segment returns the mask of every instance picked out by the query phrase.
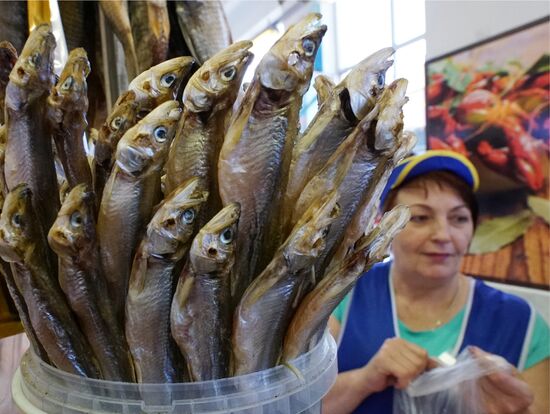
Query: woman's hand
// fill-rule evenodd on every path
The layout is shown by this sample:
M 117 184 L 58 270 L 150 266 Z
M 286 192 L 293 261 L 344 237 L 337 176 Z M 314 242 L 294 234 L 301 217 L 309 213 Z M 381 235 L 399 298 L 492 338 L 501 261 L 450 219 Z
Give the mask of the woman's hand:
M 483 364 L 488 367 L 494 365 L 497 371 L 483 377 L 478 380 L 478 388 L 484 412 L 488 414 L 514 414 L 525 413 L 528 408 L 534 401 L 534 395 L 529 385 L 522 378 L 516 368 L 511 365 L 506 369 L 497 369 L 501 365 L 493 359 L 493 355 L 483 351 L 476 347 L 471 347 L 470 350 L 475 357 Z
M 390 386 L 394 386 L 399 389 L 407 387 L 411 381 L 428 369 L 436 367 L 437 363 L 428 357 L 427 351 L 415 344 L 406 341 L 400 338 L 391 338 L 386 340 L 382 346 L 367 365 L 362 370 L 364 385 L 369 388 L 369 393 L 379 392 Z

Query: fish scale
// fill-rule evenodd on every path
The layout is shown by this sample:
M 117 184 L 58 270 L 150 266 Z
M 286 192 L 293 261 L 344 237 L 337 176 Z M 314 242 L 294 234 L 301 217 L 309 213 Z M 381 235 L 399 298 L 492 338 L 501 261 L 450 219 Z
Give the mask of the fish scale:
M 287 119 L 283 116 L 277 116 L 270 119 L 267 128 L 262 118 L 250 116 L 247 130 L 242 134 L 239 146 L 232 155 L 232 159 L 239 159 L 238 163 L 229 165 L 220 164 L 220 194 L 224 203 L 235 201 L 240 202 L 242 210 L 239 226 L 239 245 L 235 270 L 238 274 L 235 279 L 245 278 L 244 287 L 246 287 L 257 273 L 256 267 L 259 259 L 260 249 L 267 219 L 270 213 L 268 208 L 270 204 L 276 187 L 282 156 L 287 127 Z M 250 187 L 245 183 L 253 183 L 255 188 L 262 188 L 261 192 L 250 191 Z M 230 174 L 224 174 L 227 169 Z
M 342 194 L 340 201 L 342 213 L 335 221 L 331 227 L 327 239 L 327 245 L 325 250 L 319 257 L 316 264 L 317 274 L 322 275 L 322 271 L 327 265 L 326 261 L 332 257 L 333 249 L 341 238 L 345 229 L 348 225 L 358 206 L 366 189 L 370 183 L 377 165 L 382 165 L 387 162 L 387 157 L 371 152 L 364 144 L 363 148 L 359 148 L 356 158 L 352 164 L 348 173 L 342 182 L 339 187 Z
M 142 240 L 134 258 L 126 302 L 126 312 L 125 329 L 132 354 L 138 382 L 151 383 L 175 383 L 187 379 L 184 370 L 183 360 L 177 351 L 177 346 L 170 333 L 170 311 L 177 275 L 183 264 L 181 260 L 187 253 L 196 229 L 196 220 L 208 196 L 205 188 L 196 177 L 181 184 L 168 196 L 158 209 L 148 225 L 146 234 Z M 185 212 L 193 214 L 193 219 L 185 221 Z
M 252 283 L 246 290 L 235 312 L 232 341 L 234 361 L 234 375 L 241 375 L 269 368 L 276 364 L 285 332 L 295 309 L 295 299 L 303 294 L 302 283 L 309 274 L 316 257 L 323 250 L 328 228 L 341 211 L 337 202 L 339 196 L 337 192 L 333 192 L 313 204 L 275 255 L 266 268 Z
M 180 382 L 183 376 L 181 363 L 178 359 L 177 349 L 169 331 L 170 323 L 170 310 L 174 282 L 173 267 L 162 261 L 157 262 L 153 260 L 148 263 L 148 268 L 141 281 L 137 280 L 130 284 L 127 305 L 126 335 L 131 346 L 138 381 L 146 383 L 171 383 Z M 141 282 L 142 286 L 136 288 L 135 284 Z
M 240 212 L 239 203 L 231 203 L 225 207 L 203 227 L 193 241 L 188 260 L 180 276 L 171 309 L 171 326 L 172 334 L 186 360 L 190 376 L 194 382 L 229 377 L 230 349 L 230 339 L 232 324 L 230 285 L 230 276 L 234 260 L 237 228 Z
M 116 323 L 104 276 L 101 269 L 96 230 L 95 216 L 97 208 L 93 194 L 84 184 L 80 184 L 71 191 L 64 202 L 56 221 L 48 233 L 48 242 L 59 258 L 59 282 L 70 306 L 77 317 L 83 333 L 88 339 L 97 359 L 104 379 L 116 381 L 134 381 L 133 370 L 130 361 L 128 347 L 123 333 Z M 73 224 L 73 217 L 79 217 L 80 224 Z

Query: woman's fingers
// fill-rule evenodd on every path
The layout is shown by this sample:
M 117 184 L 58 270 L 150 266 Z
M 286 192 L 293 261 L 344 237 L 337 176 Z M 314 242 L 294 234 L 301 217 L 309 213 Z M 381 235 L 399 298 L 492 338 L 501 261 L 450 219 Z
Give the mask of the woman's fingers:
M 490 414 L 508 414 L 520 412 L 530 406 L 535 398 L 529 386 L 521 377 L 519 373 L 513 366 L 494 359 L 494 356 L 483 351 L 478 348 L 472 348 L 472 353 L 479 361 L 481 365 L 487 368 L 495 369 L 495 371 L 479 379 L 478 382 L 481 400 L 483 401 L 484 409 Z
M 379 353 L 380 363 L 389 377 L 389 382 L 397 388 L 401 389 L 406 387 L 414 379 L 427 369 L 429 359 L 426 351 L 416 345 L 399 338 L 392 338 L 384 343 Z

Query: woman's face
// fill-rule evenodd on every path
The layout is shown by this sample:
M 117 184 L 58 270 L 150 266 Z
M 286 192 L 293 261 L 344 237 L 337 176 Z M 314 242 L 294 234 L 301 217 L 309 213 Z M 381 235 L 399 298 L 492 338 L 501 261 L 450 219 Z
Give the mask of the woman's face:
M 411 213 L 411 220 L 402 231 L 395 238 L 392 245 L 395 266 L 401 274 L 414 275 L 429 279 L 451 278 L 459 273 L 462 258 L 467 251 L 473 235 L 474 227 L 471 212 L 464 201 L 455 190 L 447 186 L 441 187 L 432 182 L 426 182 L 425 188 L 414 186 L 410 187 L 404 186 L 398 191 L 394 203 L 408 205 Z

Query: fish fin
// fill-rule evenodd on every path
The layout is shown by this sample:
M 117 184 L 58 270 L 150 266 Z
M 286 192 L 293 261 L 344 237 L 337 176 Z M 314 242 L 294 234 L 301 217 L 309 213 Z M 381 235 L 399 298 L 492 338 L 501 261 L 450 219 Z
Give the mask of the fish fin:
M 305 379 L 301 372 L 293 365 L 291 363 L 287 362 L 283 362 L 282 365 L 289 369 L 300 381 L 305 383 Z

